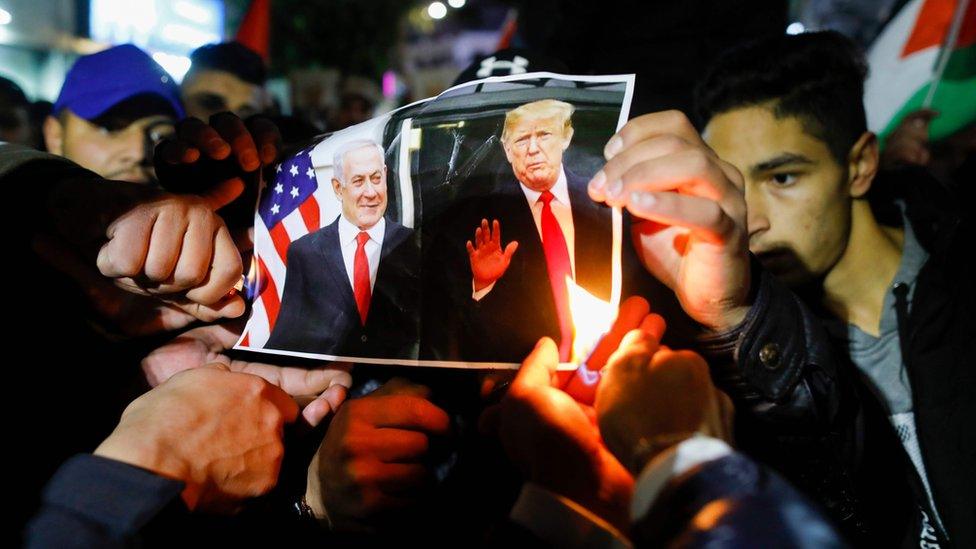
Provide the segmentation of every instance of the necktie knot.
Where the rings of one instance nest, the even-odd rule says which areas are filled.
[[[363,247],[370,237],[368,233],[364,231],[361,231],[357,236],[357,240],[359,247]]]
[[[551,191],[546,190],[541,193],[539,198],[545,205],[549,205],[554,198],[555,198]]]

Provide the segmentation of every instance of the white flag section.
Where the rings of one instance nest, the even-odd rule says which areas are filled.
[[[865,105],[869,130],[876,133],[884,133],[894,118],[917,92],[932,80],[933,70],[939,54],[940,46],[933,46],[904,57],[901,55],[907,40],[914,28],[923,4],[924,0],[913,0],[906,4],[894,19],[890,22],[872,45],[868,54],[870,73],[865,85]]]
[[[865,105],[869,129],[885,138],[907,114],[922,108],[932,108],[939,113],[929,128],[929,137],[934,140],[948,136],[976,120],[976,35],[976,3],[972,0],[910,0],[885,28],[868,52],[869,76],[865,84]]]

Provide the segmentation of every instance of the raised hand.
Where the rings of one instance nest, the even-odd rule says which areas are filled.
[[[479,291],[493,284],[504,275],[510,264],[512,258],[518,247],[518,241],[512,241],[503,249],[501,245],[501,228],[498,220],[494,220],[490,228],[487,219],[483,219],[475,232],[474,242],[469,240],[466,244],[474,282],[474,291]]]

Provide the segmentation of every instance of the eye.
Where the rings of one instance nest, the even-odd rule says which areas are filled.
[[[779,173],[771,175],[771,180],[775,186],[782,187],[787,187],[793,185],[797,181],[798,175],[794,173]]]

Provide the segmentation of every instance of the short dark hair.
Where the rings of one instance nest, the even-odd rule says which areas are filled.
[[[264,85],[267,79],[267,71],[263,60],[257,53],[238,42],[232,41],[201,46],[190,54],[191,65],[190,74],[197,70],[214,70],[228,72],[247,82],[257,85]]]
[[[0,128],[7,129],[11,129],[20,125],[21,119],[16,116],[15,111],[22,108],[25,113],[29,112],[30,103],[23,91],[16,83],[6,77],[0,76]]]
[[[799,117],[805,131],[826,144],[834,158],[842,165],[846,164],[850,148],[867,129],[863,99],[864,81],[868,72],[862,51],[849,39],[833,30],[789,35],[779,35],[758,40],[729,51],[715,61],[695,89],[695,105],[700,120],[704,125],[714,116],[738,108],[771,103],[776,118]]]

